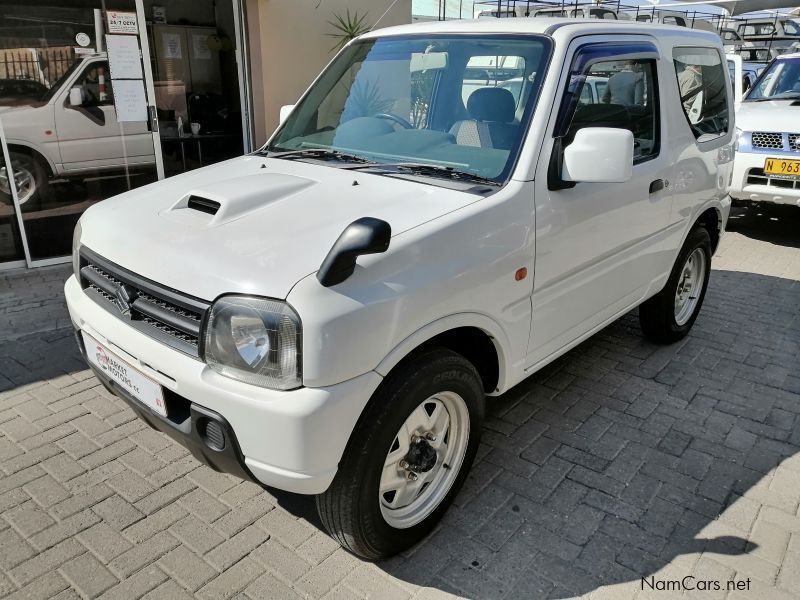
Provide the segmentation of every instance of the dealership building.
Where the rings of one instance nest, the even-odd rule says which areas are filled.
[[[411,22],[411,0],[42,0],[0,1],[0,270],[68,262],[74,225],[88,206],[137,187],[249,152],[261,146],[277,125],[281,106],[294,103],[343,42],[348,24],[363,29]]]

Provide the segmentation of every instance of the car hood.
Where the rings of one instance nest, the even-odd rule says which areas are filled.
[[[406,180],[298,161],[245,156],[138,188],[94,205],[82,216],[82,244],[115,263],[153,281],[209,301],[224,293],[246,293],[285,299],[295,282],[316,271],[345,226],[358,218],[368,216],[383,219],[391,225],[393,236],[478,200],[480,196]],[[219,204],[215,215],[191,207],[190,196]]]
[[[797,123],[800,119],[800,102],[788,100],[772,100],[760,102],[742,102],[736,113],[736,126],[743,131],[766,131],[770,132],[797,131]]]

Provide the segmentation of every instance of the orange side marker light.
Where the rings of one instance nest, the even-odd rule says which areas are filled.
[[[527,268],[523,267],[522,267],[515,272],[515,279],[516,281],[520,281],[526,278],[528,272]]]

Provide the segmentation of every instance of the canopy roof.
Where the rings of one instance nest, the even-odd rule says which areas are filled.
[[[688,5],[693,4],[715,5],[721,8],[733,16],[753,12],[786,8],[792,8],[798,5],[798,0],[694,0],[680,0],[680,3]],[[670,4],[661,5],[662,9],[670,5]],[[676,4],[671,4],[671,6],[676,6]],[[656,4],[657,9],[660,6]]]

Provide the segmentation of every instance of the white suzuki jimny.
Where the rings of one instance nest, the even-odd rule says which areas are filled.
[[[645,335],[665,344],[685,337],[697,317],[708,283],[711,258],[726,224],[734,124],[729,79],[719,36],[686,28],[614,22],[544,19],[481,20],[409,25],[369,33],[347,44],[302,97],[265,147],[255,153],[134,190],[91,207],[81,219],[74,237],[74,273],[64,288],[80,346],[96,376],[152,426],[172,436],[213,468],[291,492],[315,495],[323,526],[347,549],[368,559],[387,556],[413,544],[433,528],[465,480],[480,439],[486,396],[498,396],[636,306]]]

